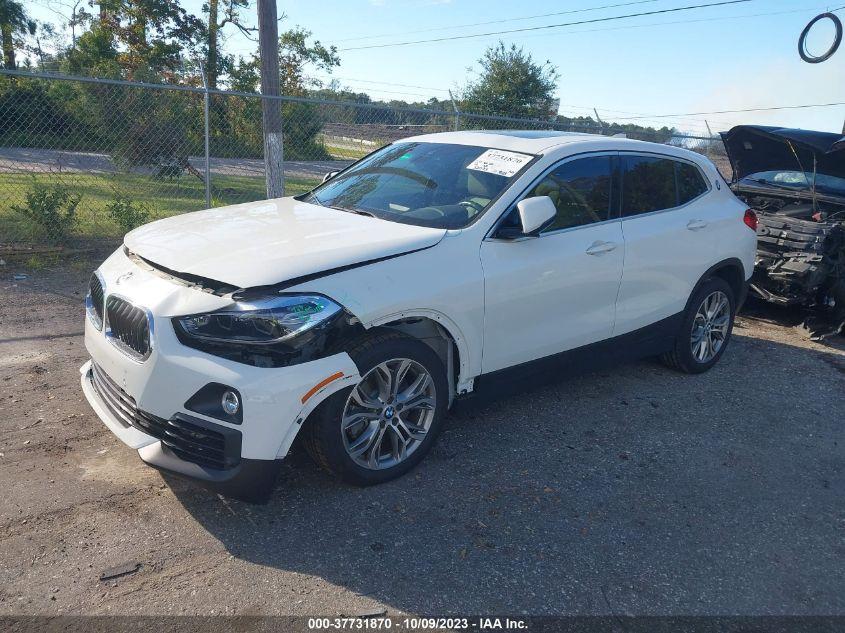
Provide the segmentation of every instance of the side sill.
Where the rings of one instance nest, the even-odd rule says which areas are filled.
[[[662,354],[672,349],[683,318],[683,311],[643,328],[605,340],[479,376],[475,381],[475,390],[459,399],[469,401],[478,398],[495,398],[506,395],[511,395],[555,382],[561,378],[574,376],[606,367]]]

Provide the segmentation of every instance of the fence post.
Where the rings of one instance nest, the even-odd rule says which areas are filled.
[[[451,89],[448,92],[452,105],[454,113],[454,131],[460,131],[460,111],[456,103],[452,94]]]
[[[200,67],[202,78],[204,93],[203,91],[204,108],[204,147],[205,169],[205,195],[206,209],[211,208],[211,181],[210,158],[210,109],[209,105],[210,99],[209,89],[207,81],[207,77],[203,63],[200,61]]]
[[[709,139],[707,145],[706,156],[711,159],[712,151],[713,139],[714,137],[708,122],[706,119],[704,120],[708,135]]]

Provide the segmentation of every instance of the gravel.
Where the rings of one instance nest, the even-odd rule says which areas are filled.
[[[561,381],[492,402],[464,404],[451,413],[438,444],[419,468],[400,480],[365,490],[338,484],[297,451],[286,460],[270,503],[260,507],[223,498],[147,467],[96,419],[80,393],[78,368],[85,360],[82,299],[90,264],[81,262],[55,270],[28,271],[28,279],[15,281],[9,267],[0,268],[0,522],[0,614],[346,614],[386,610],[390,614],[845,614],[845,430],[845,347],[842,337],[823,345],[807,341],[792,327],[767,319],[742,317],[721,364],[704,376],[685,376],[645,361]],[[135,571],[109,577],[123,567]]]

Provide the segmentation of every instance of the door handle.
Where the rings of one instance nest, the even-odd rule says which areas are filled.
[[[585,252],[590,255],[602,255],[610,252],[616,249],[618,245],[613,242],[596,241],[588,247]]]
[[[690,220],[686,226],[687,230],[696,231],[706,228],[707,223],[701,220]]]

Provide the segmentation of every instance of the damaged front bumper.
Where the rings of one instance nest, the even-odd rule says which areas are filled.
[[[758,249],[756,266],[751,282],[751,291],[763,300],[782,305],[797,305],[832,308],[845,299],[840,288],[845,284],[845,229],[841,222],[807,220],[776,214],[758,212]]]
[[[166,420],[134,408],[130,419],[122,412],[131,405],[125,404],[129,399],[121,389],[112,383],[92,361],[88,361],[80,369],[82,390],[87,400],[103,423],[126,445],[137,450],[142,460],[154,468],[196,481],[217,492],[236,498],[252,501],[264,501],[271,491],[278,471],[278,460],[250,459],[241,456],[241,432],[182,412]],[[209,466],[207,461],[217,457],[217,452],[221,463],[219,468]]]

